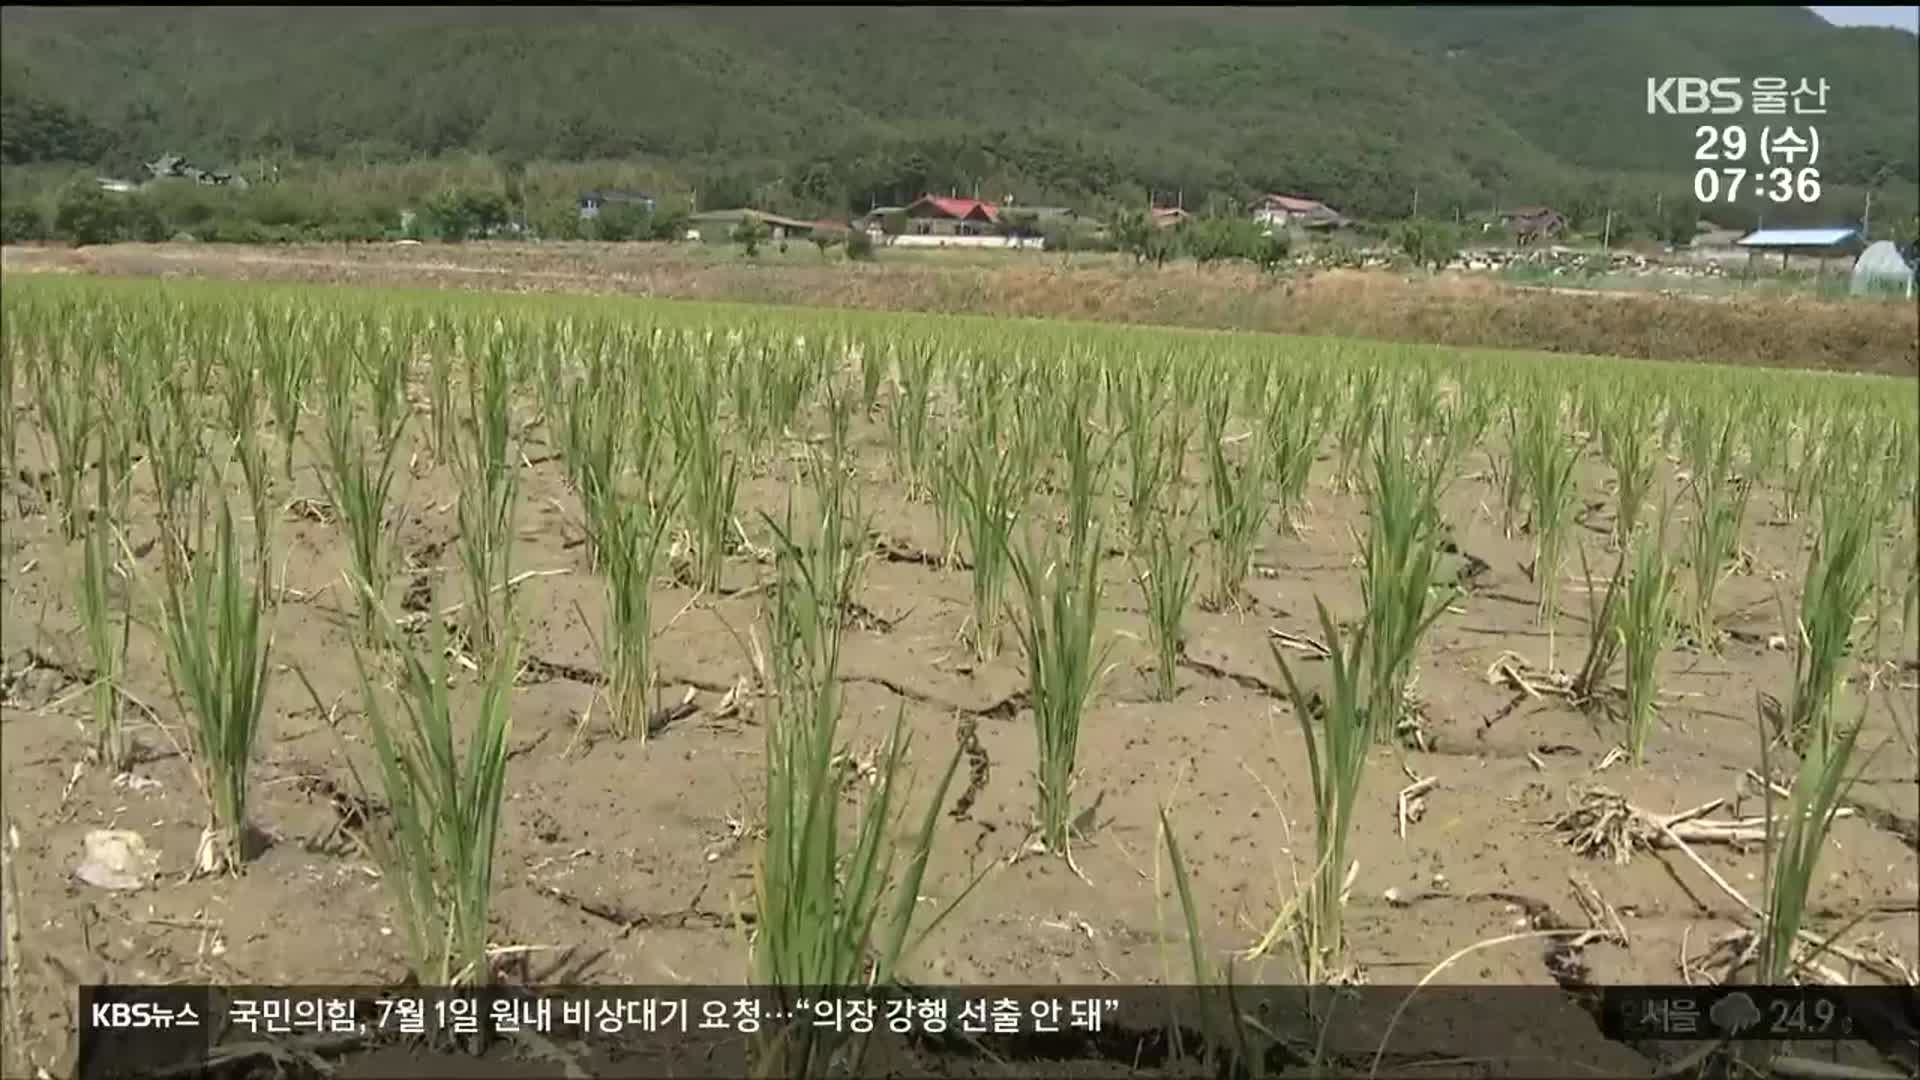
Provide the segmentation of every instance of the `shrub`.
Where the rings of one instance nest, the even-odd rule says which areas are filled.
[[[750,258],[758,255],[759,245],[771,236],[771,231],[765,223],[756,217],[750,217],[743,220],[732,232],[732,239],[743,246],[743,254]]]
[[[869,232],[857,228],[846,237],[846,253],[849,259],[857,261],[868,261],[874,258],[874,244]]]
[[[120,209],[106,193],[89,183],[78,183],[63,191],[56,208],[53,230],[56,236],[77,246],[106,243],[117,239],[120,226]]]
[[[506,201],[499,193],[450,189],[441,192],[428,201],[423,214],[427,229],[444,241],[457,242],[485,235],[505,224],[508,218]]]
[[[11,244],[43,240],[49,236],[45,219],[38,209],[28,204],[13,204],[0,209],[0,243]]]
[[[1457,230],[1445,223],[1430,221],[1411,221],[1401,227],[1396,237],[1396,245],[1418,266],[1436,271],[1442,268],[1458,254],[1460,240]]]
[[[654,234],[653,213],[643,206],[619,204],[602,206],[596,216],[586,221],[588,232],[593,239],[608,242],[623,242],[637,240],[651,239]]]
[[[1264,272],[1273,272],[1278,270],[1291,254],[1291,237],[1284,229],[1276,228],[1260,237],[1254,242],[1250,258]]]

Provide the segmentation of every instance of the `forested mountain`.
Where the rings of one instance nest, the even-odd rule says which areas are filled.
[[[1106,8],[1037,6],[1014,9],[867,7],[5,8],[0,146],[8,163],[50,159],[129,163],[172,150],[212,164],[252,157],[397,161],[473,149],[519,160],[642,159],[698,182],[767,185],[801,204],[866,208],[931,189],[1137,203],[1151,191],[1182,192],[1189,206],[1260,190],[1308,191],[1359,215],[1405,216],[1418,192],[1423,209],[1690,195],[1696,118],[1646,116],[1648,75],[1771,75],[1829,81],[1828,115],[1817,118],[1827,185],[1911,205],[1920,177],[1920,39],[1898,30],[1834,28],[1803,8]]]

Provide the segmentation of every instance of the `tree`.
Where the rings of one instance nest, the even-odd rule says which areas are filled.
[[[679,240],[685,232],[688,218],[687,212],[679,210],[660,210],[657,206],[650,218],[650,239],[659,241],[674,242]]]
[[[749,215],[733,230],[732,237],[735,241],[743,246],[743,255],[750,258],[757,256],[760,244],[772,234],[767,224],[757,217]]]
[[[46,239],[47,234],[46,223],[41,213],[30,204],[16,203],[0,208],[0,243],[12,244]]]
[[[1260,236],[1254,245],[1252,259],[1263,272],[1276,272],[1291,254],[1291,239],[1289,233],[1283,228],[1276,226]]]
[[[1115,216],[1111,228],[1115,246],[1121,251],[1134,255],[1137,264],[1146,262],[1151,256],[1151,242],[1159,232],[1149,220],[1145,212],[1129,209]],[[1156,260],[1156,263],[1164,262],[1164,255]]]
[[[821,257],[825,261],[830,250],[842,242],[842,235],[835,230],[817,229],[810,236],[811,241],[816,247]]]
[[[423,214],[428,229],[442,240],[448,242],[459,242],[478,236],[483,236],[505,224],[508,218],[507,204],[500,194],[493,192],[447,189],[427,201]]]
[[[108,195],[92,183],[83,181],[69,186],[62,194],[56,207],[54,226],[55,235],[77,246],[107,243],[118,238],[120,226],[120,209]]]
[[[1458,254],[1460,243],[1458,231],[1447,223],[1432,221],[1411,221],[1402,226],[1396,239],[1397,246],[1419,266],[1438,272]]]
[[[608,242],[621,242],[642,239],[652,239],[654,235],[653,215],[645,206],[621,203],[603,204],[596,215],[588,221],[590,235],[595,239]]]
[[[1690,246],[1698,228],[1698,206],[1689,199],[1669,199],[1665,201],[1660,226],[1660,235],[1665,242],[1675,247]]]

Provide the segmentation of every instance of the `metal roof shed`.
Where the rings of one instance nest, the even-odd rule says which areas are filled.
[[[1764,253],[1779,253],[1783,270],[1792,254],[1799,254],[1817,259],[1823,269],[1830,258],[1843,256],[1850,260],[1859,255],[1865,245],[1857,228],[1817,228],[1813,229],[1760,229],[1735,242],[1738,246],[1747,250],[1751,258]]]

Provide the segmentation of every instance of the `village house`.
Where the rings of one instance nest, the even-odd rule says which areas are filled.
[[[1301,196],[1282,194],[1266,194],[1248,207],[1254,220],[1271,228],[1295,227],[1313,229],[1330,229],[1346,224],[1347,220],[1340,212],[1317,200]]]
[[[993,234],[1000,221],[999,209],[993,204],[969,198],[926,195],[904,208],[908,220],[907,233],[915,235],[955,236],[984,236]]]
[[[583,192],[577,200],[578,217],[582,220],[589,220],[597,217],[602,208],[612,206],[629,206],[646,213],[652,213],[657,205],[654,197],[643,193],[608,190]]]
[[[766,227],[766,240],[776,243],[790,239],[808,239],[817,231],[826,230],[845,232],[847,227],[840,223],[804,220],[752,209],[740,208],[706,211],[689,215],[685,239],[716,243],[732,242],[738,228],[752,220]]]
[[[1569,226],[1568,218],[1549,206],[1515,208],[1502,211],[1498,216],[1499,223],[1516,245],[1523,247],[1529,246],[1541,240],[1557,238],[1566,232]]]
[[[1149,215],[1150,224],[1156,228],[1163,229],[1177,228],[1192,220],[1192,214],[1179,207],[1157,207],[1150,210]]]

